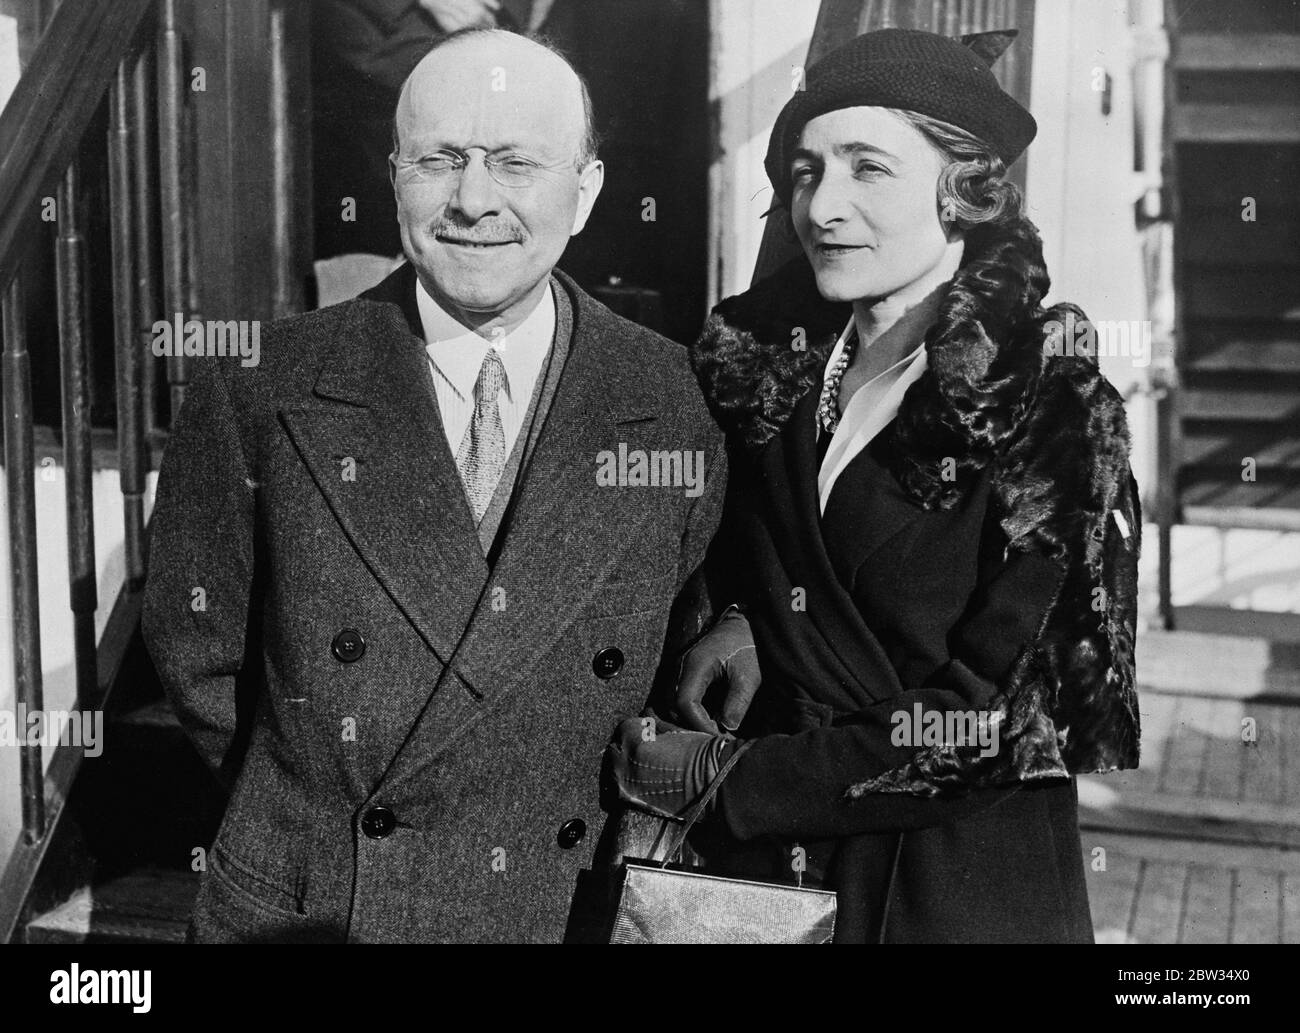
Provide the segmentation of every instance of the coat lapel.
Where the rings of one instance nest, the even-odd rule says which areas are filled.
[[[294,443],[339,522],[369,568],[440,660],[448,663],[486,584],[488,569],[438,413],[414,300],[414,275],[405,265],[376,289],[351,304],[316,379],[312,401],[281,412]],[[354,469],[354,480],[344,476],[348,465]]]
[[[600,310],[566,278],[556,274],[574,306],[571,346],[553,401],[516,493],[495,564],[463,637],[450,672],[433,696],[384,776],[380,792],[391,795],[420,772],[457,737],[489,711],[491,703],[536,679],[539,663],[587,607],[594,591],[620,568],[622,550],[638,540],[640,527],[652,512],[647,506],[629,505],[626,493],[599,487],[595,476],[598,452],[617,448],[626,424],[659,418],[653,400],[634,388],[645,378],[641,360],[600,325]],[[504,607],[494,605],[494,588],[504,590]]]
[[[817,485],[818,466],[814,419],[820,391],[812,389],[797,404],[783,432],[767,444],[759,458],[760,466],[768,472],[767,487],[772,493],[787,491],[786,504],[770,506],[773,537],[793,584],[807,587],[807,615],[843,668],[840,677],[855,686],[866,701],[881,701],[902,690],[896,673],[880,643],[865,622],[834,568],[824,542]],[[877,548],[898,529],[892,524],[863,529]]]
[[[918,514],[918,506],[901,488],[886,466],[889,436],[894,428],[892,420],[842,471],[831,491],[821,522],[823,539],[834,534],[842,537],[834,550],[828,550],[841,574],[840,581],[849,583],[854,574],[870,557],[907,527],[912,526]]]
[[[529,466],[520,484],[492,577],[494,584],[508,586],[509,602],[504,612],[494,612],[485,600],[471,623],[458,665],[461,675],[487,695],[508,689],[527,674],[585,607],[594,588],[619,569],[622,547],[637,540],[639,524],[652,512],[645,506],[629,506],[626,494],[600,487],[596,481],[597,453],[615,448],[627,436],[621,425],[655,419],[659,414],[638,393],[611,389],[611,384],[627,383],[613,354],[581,319],[593,317],[592,308],[581,314],[574,304],[574,330],[569,357]],[[612,543],[613,547],[593,548],[596,541]],[[616,537],[606,533],[611,526],[619,528]]]

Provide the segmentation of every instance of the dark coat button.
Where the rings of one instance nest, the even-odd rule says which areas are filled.
[[[331,647],[333,655],[340,661],[344,663],[351,663],[360,659],[364,654],[366,646],[365,641],[361,634],[353,629],[344,629],[334,637]]]
[[[385,807],[377,806],[369,809],[362,817],[360,824],[362,831],[370,839],[381,839],[386,837],[392,832],[396,825],[396,818],[393,812]]]
[[[600,650],[594,657],[592,664],[594,674],[603,679],[609,679],[615,677],[621,670],[625,661],[623,652],[618,647],[608,647]]]
[[[585,836],[586,830],[586,825],[584,820],[580,818],[573,818],[562,824],[558,832],[557,841],[561,848],[570,849],[579,844]]]

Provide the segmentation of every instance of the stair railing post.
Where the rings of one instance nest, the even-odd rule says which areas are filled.
[[[170,320],[186,309],[189,243],[187,239],[189,224],[186,214],[187,179],[183,101],[182,41],[179,30],[175,0],[162,0],[159,6],[156,73],[157,79],[159,202],[162,231],[161,235],[163,318]],[[169,387],[169,422],[174,423],[183,401],[188,375],[185,355],[173,354],[166,359],[166,374]]]
[[[28,730],[27,715],[43,712],[43,688],[41,660],[32,402],[30,378],[30,358],[27,349],[22,273],[13,276],[2,299],[4,345],[2,365],[4,385],[3,402],[5,465],[10,546],[11,586],[10,602],[13,615],[13,664],[16,692],[17,729]],[[46,830],[43,753],[41,740],[30,742],[20,732],[19,755],[23,836],[28,845],[42,841]]]
[[[158,316],[158,259],[157,248],[158,226],[158,171],[154,151],[154,131],[155,55],[150,36],[142,48],[132,70],[133,142],[133,184],[135,203],[136,296],[138,325],[141,338],[141,388],[144,405],[144,432],[150,435],[157,427],[156,362],[149,348],[152,336],[151,329]]]
[[[61,404],[70,600],[74,630],[74,656],[78,706],[91,706],[98,693],[94,616],[98,605],[93,506],[89,355],[89,325],[86,319],[86,244],[81,225],[79,168],[75,161],[67,170],[58,187],[57,205],[56,274],[60,357]]]
[[[141,370],[143,359],[137,327],[135,221],[135,200],[132,189],[132,158],[134,129],[130,102],[132,57],[126,57],[119,64],[109,90],[109,124],[108,141],[114,331],[116,360],[117,434],[124,513],[124,549],[128,590],[137,591],[143,584],[145,573],[143,505],[145,464]]]

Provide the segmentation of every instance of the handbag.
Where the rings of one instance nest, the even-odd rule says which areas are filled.
[[[698,800],[687,811],[661,862],[625,861],[610,942],[619,943],[830,943],[833,936],[837,902],[835,892],[781,883],[722,877],[668,866],[680,862],[687,837],[718,791],[723,781],[753,740],[740,744]]]

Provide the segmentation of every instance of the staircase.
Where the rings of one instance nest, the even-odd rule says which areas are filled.
[[[224,794],[191,745],[164,698],[137,631],[130,645],[107,712],[102,755],[84,760],[50,848],[23,939],[29,943],[182,943],[199,880],[195,857],[203,859],[214,838],[225,806]]]
[[[0,942],[177,942],[183,939],[197,880],[223,811],[224,797],[168,711],[139,636],[138,617],[146,571],[147,482],[190,377],[189,359],[153,355],[151,326],[161,317],[269,319],[302,310],[311,248],[303,98],[311,5],[282,0],[65,0],[33,5],[33,34],[18,83],[0,111],[0,370],[8,565],[0,576],[7,599],[0,603],[0,662],[13,679],[0,678],[0,709],[104,713],[103,754],[87,758],[79,741],[4,745],[6,794],[0,802]],[[67,536],[42,517],[56,494]],[[202,67],[215,83],[196,91],[189,72]]]
[[[1174,481],[1182,524],[1300,531],[1300,224],[1293,196],[1300,177],[1300,8],[1287,0],[1245,0],[1224,5],[1172,0],[1167,11],[1171,42],[1169,131],[1173,162],[1180,390],[1175,401]]]

